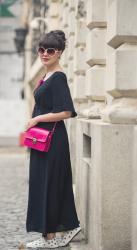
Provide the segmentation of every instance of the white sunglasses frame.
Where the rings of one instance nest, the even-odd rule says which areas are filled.
[[[58,50],[57,50],[54,48],[49,48],[45,49],[44,47],[40,47],[37,49],[37,53],[41,55],[43,55],[45,52],[46,50],[46,52],[49,56],[53,56],[58,52],[60,51]],[[48,49],[54,49],[55,53],[52,55],[51,55],[48,53],[47,52]],[[44,53],[41,53],[38,51],[39,49],[40,48],[44,49]]]

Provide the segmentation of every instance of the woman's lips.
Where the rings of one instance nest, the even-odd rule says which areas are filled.
[[[42,60],[47,61],[50,59],[48,58],[42,58]]]

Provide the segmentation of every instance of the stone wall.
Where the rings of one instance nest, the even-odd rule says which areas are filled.
[[[135,136],[134,131],[137,121],[136,89],[137,91],[136,76],[136,30],[135,13],[137,8],[137,4],[133,1],[110,1],[88,0],[86,1],[77,1],[77,4],[73,2],[63,1],[63,16],[61,20],[62,27],[68,36],[68,48],[65,53],[62,61],[65,69],[68,75],[69,84],[75,105],[79,115],[78,119],[74,121],[72,119],[67,122],[72,151],[74,179],[76,187],[76,203],[84,235],[87,242],[87,249],[122,250],[135,248],[136,236],[136,224],[134,219],[136,206],[136,182],[134,176],[134,185],[132,184],[134,173],[134,167],[136,163],[134,140]],[[134,196],[134,210],[132,210],[133,198]],[[133,226],[134,238],[132,233]],[[132,190],[134,186],[134,194]]]

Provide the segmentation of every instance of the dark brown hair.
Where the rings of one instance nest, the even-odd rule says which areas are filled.
[[[66,40],[65,33],[61,30],[53,30],[47,33],[43,34],[39,42],[39,47],[44,47],[45,49],[48,48],[54,48],[62,51],[63,52],[65,48],[66,44]]]

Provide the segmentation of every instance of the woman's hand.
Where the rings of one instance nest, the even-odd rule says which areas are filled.
[[[26,128],[26,130],[30,128],[31,127],[35,126],[38,122],[39,121],[35,118],[31,118],[28,122],[25,128]]]

